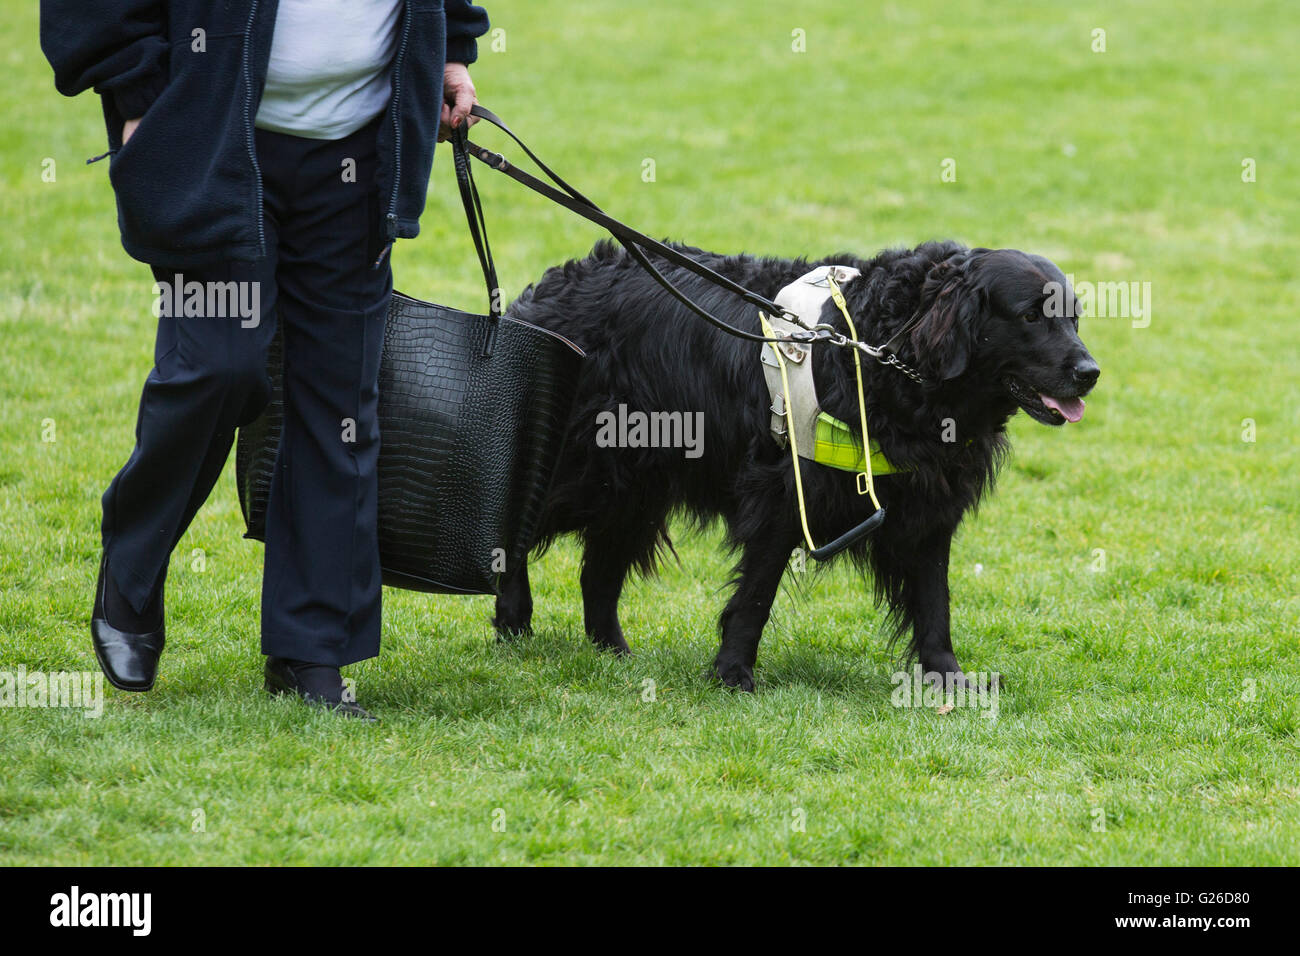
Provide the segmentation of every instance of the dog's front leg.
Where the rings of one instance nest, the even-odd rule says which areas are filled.
[[[948,581],[950,547],[954,529],[939,529],[919,539],[899,557],[903,572],[903,598],[907,619],[911,621],[913,629],[913,645],[925,675],[937,674],[947,690],[959,685],[971,686],[958,663],[951,641],[950,618],[950,599]]]
[[[754,691],[753,671],[759,643],[781,580],[787,566],[790,553],[797,541],[797,533],[784,528],[781,533],[762,537],[745,544],[742,558],[736,570],[739,578],[738,587],[720,617],[721,647],[714,663],[714,671],[724,684],[745,691]]]

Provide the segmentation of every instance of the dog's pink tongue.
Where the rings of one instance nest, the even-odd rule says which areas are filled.
[[[1043,394],[1039,396],[1044,405],[1059,412],[1066,420],[1072,423],[1080,421],[1084,413],[1085,403],[1081,398],[1059,399]]]

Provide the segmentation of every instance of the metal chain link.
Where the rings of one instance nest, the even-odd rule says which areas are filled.
[[[885,347],[875,347],[850,338],[826,324],[820,324],[806,331],[790,333],[785,339],[803,344],[815,344],[821,342],[838,347],[858,349],[882,365],[891,366],[919,385],[925,386],[929,383],[920,373],[910,366],[898,359],[894,353],[887,351]]]
[[[901,361],[892,353],[885,353],[883,358],[878,359],[884,364],[891,366],[897,369],[910,379],[921,385],[927,385],[926,380],[915,370]]]

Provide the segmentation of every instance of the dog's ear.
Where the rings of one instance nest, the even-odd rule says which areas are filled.
[[[976,259],[972,254],[938,263],[930,271],[923,286],[920,310],[923,316],[911,333],[910,340],[920,366],[928,369],[935,380],[944,381],[957,377],[967,368],[986,306],[986,292],[971,280],[971,268]]]

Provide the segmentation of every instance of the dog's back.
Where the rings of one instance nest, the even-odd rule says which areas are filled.
[[[657,284],[617,244],[602,241],[587,258],[553,268],[510,305],[510,315],[560,333],[587,352],[544,533],[547,539],[559,533],[615,534],[628,543],[633,566],[647,571],[662,537],[663,522],[673,510],[683,509],[702,522],[735,514],[748,459],[776,457],[755,453],[767,450],[767,395],[756,344],[727,335],[690,313]],[[768,297],[813,266],[803,261],[716,255],[678,246],[719,272]],[[757,313],[730,294],[681,269],[664,268],[665,274],[701,305],[745,331],[759,332]]]

